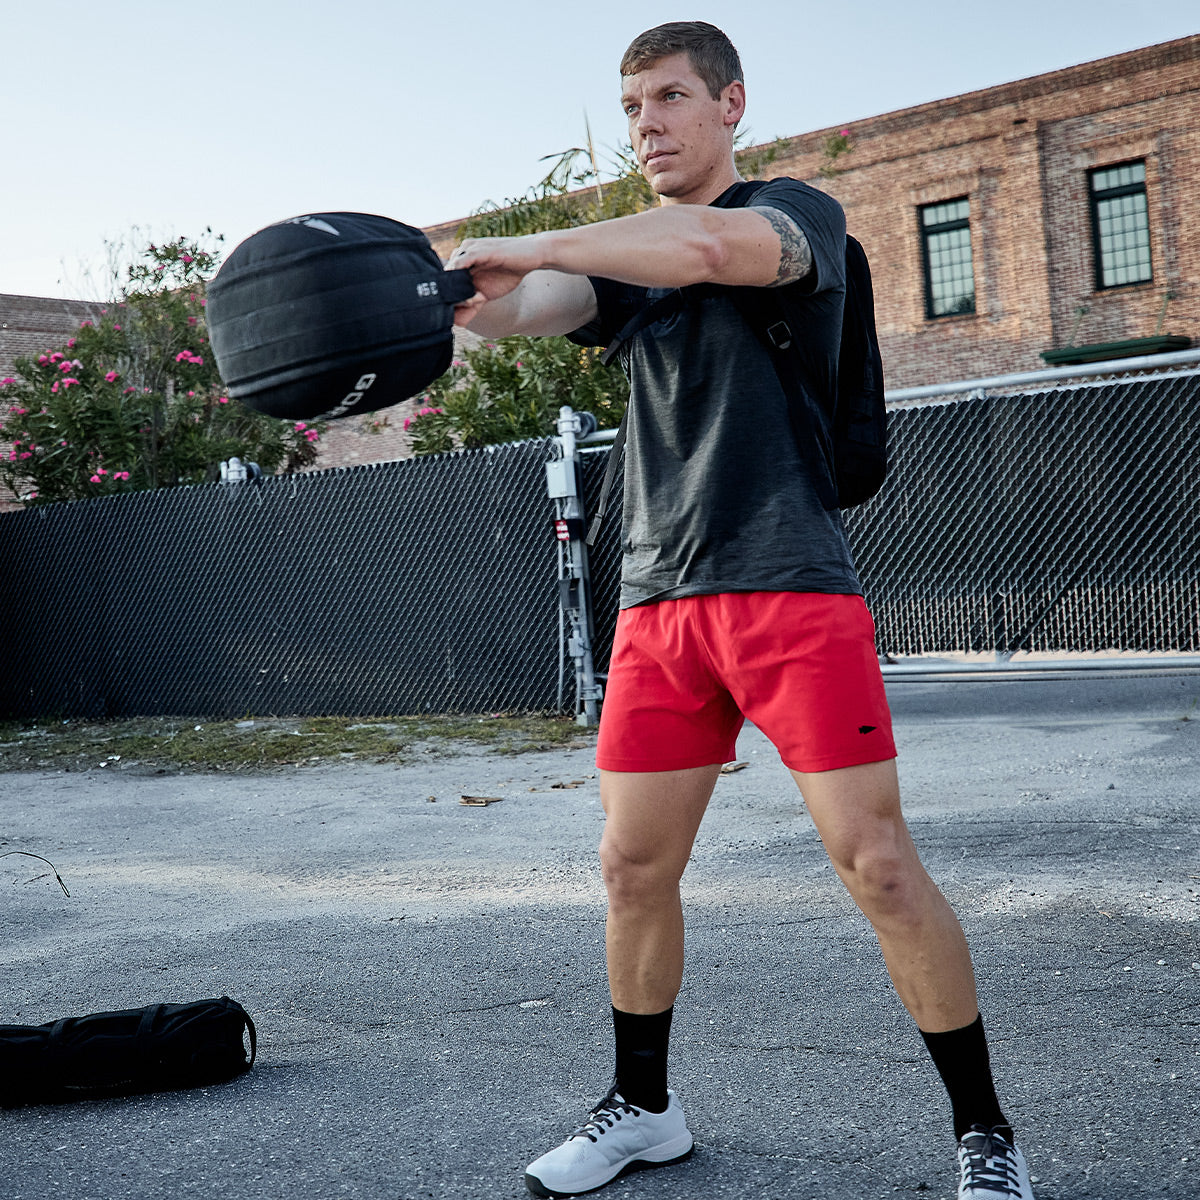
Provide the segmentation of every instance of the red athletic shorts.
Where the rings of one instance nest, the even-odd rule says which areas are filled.
[[[891,721],[875,646],[873,622],[861,596],[817,593],[758,592],[699,595],[626,608],[619,614],[599,730],[597,766],[605,771],[632,772],[678,770],[734,760],[737,734],[747,717],[774,743],[787,767],[802,772],[818,772],[896,757]]]

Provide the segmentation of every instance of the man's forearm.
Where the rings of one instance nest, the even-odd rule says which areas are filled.
[[[576,228],[533,234],[539,267],[570,274],[601,276],[636,285],[654,287],[680,287],[703,282],[766,287],[777,280],[782,249],[779,234],[766,219],[752,209],[722,210],[700,205],[676,205]]]

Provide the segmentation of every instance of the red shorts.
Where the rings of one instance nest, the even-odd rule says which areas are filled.
[[[597,766],[604,771],[643,772],[685,769],[734,760],[737,734],[747,717],[772,741],[787,767],[805,774],[895,758],[890,716],[874,641],[874,624],[861,596],[817,593],[760,592],[701,595],[631,607],[619,613],[599,731]]]

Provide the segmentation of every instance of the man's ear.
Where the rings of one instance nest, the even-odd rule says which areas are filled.
[[[745,111],[746,103],[745,89],[742,81],[735,80],[723,90],[722,99],[724,106],[724,124],[731,126],[736,126],[743,116]]]

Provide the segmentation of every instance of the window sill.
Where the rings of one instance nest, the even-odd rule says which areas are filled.
[[[1190,337],[1175,335],[1159,335],[1161,336],[1130,339],[1105,343],[1095,343],[1040,352],[1042,359],[1049,365],[1071,365],[1166,353],[1188,349],[1192,344]]]

